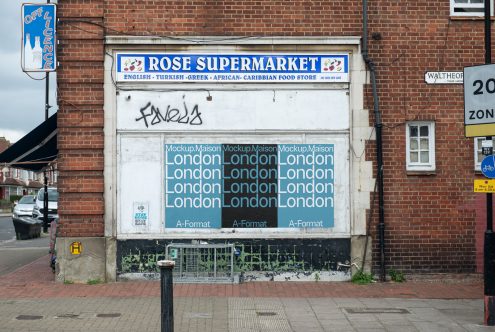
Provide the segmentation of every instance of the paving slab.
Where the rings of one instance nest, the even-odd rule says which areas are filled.
[[[430,280],[416,280],[403,283],[379,283],[361,286],[346,282],[253,282],[234,285],[174,284],[174,328],[176,332],[271,331],[277,332],[350,331],[358,332],[373,331],[465,331],[469,332],[486,331],[495,331],[494,327],[483,326],[483,282],[479,279],[469,278],[465,280],[459,277],[453,282]],[[160,283],[156,281],[121,282],[93,285],[56,283],[48,263],[48,257],[44,257],[0,278],[0,331],[160,331]]]

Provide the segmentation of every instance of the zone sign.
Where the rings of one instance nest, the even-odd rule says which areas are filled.
[[[466,137],[491,136],[495,136],[495,64],[483,65],[464,68],[464,98]]]

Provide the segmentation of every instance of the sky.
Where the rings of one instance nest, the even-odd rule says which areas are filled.
[[[0,137],[4,137],[13,143],[22,137],[44,121],[45,113],[45,80],[34,80],[21,70],[21,33],[22,29],[21,18],[21,9],[22,3],[45,3],[47,1],[9,0],[2,2],[2,9],[0,13],[0,30],[3,36],[0,45],[0,98],[1,102],[0,111]],[[49,104],[53,106],[50,110],[49,116],[56,112],[56,72],[50,74]],[[29,73],[33,78],[44,78],[45,73]]]

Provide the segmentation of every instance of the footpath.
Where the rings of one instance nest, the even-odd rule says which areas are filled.
[[[480,275],[439,276],[427,279],[417,279],[400,283],[391,282],[356,285],[349,282],[251,282],[239,284],[174,284],[174,332],[215,331],[245,332],[250,331],[301,331],[305,332],[322,331],[401,331],[495,331],[495,327],[483,326],[483,282]],[[160,283],[156,281],[121,282],[93,285],[56,283],[48,263],[48,255],[0,278],[0,331],[160,331]]]

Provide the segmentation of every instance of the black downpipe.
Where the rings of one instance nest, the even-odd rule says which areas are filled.
[[[382,139],[382,125],[381,114],[379,108],[379,102],[377,90],[375,66],[372,60],[368,55],[368,11],[367,13],[368,4],[368,0],[363,0],[363,29],[362,56],[370,72],[370,77],[372,89],[375,124],[377,163],[377,176],[379,199],[379,220],[378,229],[380,253],[380,281],[386,281],[385,262],[385,233],[384,210],[383,176],[383,162]]]

